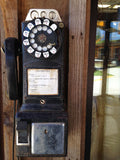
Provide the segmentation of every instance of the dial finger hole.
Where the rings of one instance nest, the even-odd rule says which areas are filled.
[[[36,47],[38,46],[37,43],[35,43],[31,46],[34,48],[38,48]]]
[[[49,49],[52,48],[52,45],[48,44],[50,45],[47,45],[48,50]]]
[[[35,34],[37,33],[37,28],[35,28],[31,31]]]
[[[45,45],[43,48],[43,51],[47,51],[47,47]]]
[[[35,41],[35,39],[30,39],[30,43],[34,43]]]
[[[51,28],[50,30],[49,28],[47,31],[48,34],[51,34],[52,32]]]
[[[42,49],[41,45],[40,47],[39,45],[37,48],[38,51],[41,51]]]
[[[46,31],[47,30],[47,26],[43,26],[43,31]]]
[[[38,31],[41,31],[42,29],[41,25],[40,27],[39,25],[37,28]]]
[[[32,38],[36,37],[35,36],[35,34],[31,33],[30,36]]]

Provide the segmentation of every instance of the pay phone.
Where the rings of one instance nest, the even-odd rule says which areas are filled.
[[[53,9],[30,9],[27,16],[25,21],[22,24],[22,57],[23,77],[22,75],[23,83],[23,91],[22,104],[19,112],[16,113],[16,150],[17,156],[30,156],[34,157],[39,156],[66,156],[67,150],[67,121],[65,87],[65,83],[64,56],[64,41],[63,43],[64,35],[64,25],[57,11]],[[20,45],[16,38],[7,38],[4,44],[5,48],[6,62],[8,78],[9,96],[12,101],[18,99],[19,95],[18,89],[17,64],[18,49]]]

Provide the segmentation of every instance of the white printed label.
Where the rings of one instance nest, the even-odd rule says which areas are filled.
[[[29,46],[27,50],[28,52],[29,53],[33,53],[34,51],[34,50],[30,45],[30,48]]]
[[[29,36],[29,31],[26,31],[26,29],[23,33],[24,36],[27,37]]]
[[[30,22],[27,26],[29,29],[30,30],[35,26],[31,23]]]
[[[49,51],[53,54],[55,54],[57,51],[58,50],[54,47]]]
[[[23,40],[23,44],[26,46],[30,44],[29,43],[28,39],[24,39],[26,40]]]
[[[36,50],[35,55],[35,57],[38,58],[40,58],[41,54],[41,52],[37,52]]]
[[[58,69],[28,69],[28,95],[58,95]]]
[[[57,25],[55,24],[53,24],[49,27],[51,27],[54,32],[57,28]]]
[[[43,52],[43,54],[44,58],[48,58],[49,56],[49,52]]]
[[[39,19],[35,19],[35,24],[37,25],[41,24],[41,20]]]

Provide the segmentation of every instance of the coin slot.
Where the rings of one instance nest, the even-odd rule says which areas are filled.
[[[56,13],[52,11],[49,13],[49,18],[51,19],[55,19],[56,17]]]
[[[35,10],[34,9],[31,13],[31,18],[34,19],[39,17],[39,15],[37,11]]]
[[[41,12],[41,17],[44,18],[46,17],[47,13],[44,11]]]

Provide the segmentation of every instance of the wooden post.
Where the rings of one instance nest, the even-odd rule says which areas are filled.
[[[68,152],[69,160],[84,160],[85,139],[85,129],[86,109],[86,101],[87,81],[88,58],[89,40],[89,35],[90,15],[90,1],[84,0],[79,0],[73,1],[75,0],[70,0],[69,21],[69,77],[68,98],[68,103],[69,123],[69,129],[68,148]]]

